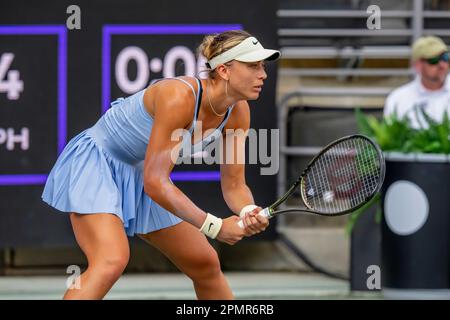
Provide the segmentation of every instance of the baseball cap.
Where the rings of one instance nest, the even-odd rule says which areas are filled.
[[[446,45],[440,38],[433,36],[427,36],[419,38],[415,41],[412,47],[412,60],[415,61],[419,59],[427,59],[435,57],[449,50]]]

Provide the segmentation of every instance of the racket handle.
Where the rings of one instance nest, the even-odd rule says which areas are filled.
[[[271,217],[270,213],[269,212],[269,208],[267,207],[265,208],[258,213],[258,215],[266,217],[268,219],[272,218]],[[244,224],[242,220],[243,219],[239,220],[238,225],[239,227],[244,228]]]

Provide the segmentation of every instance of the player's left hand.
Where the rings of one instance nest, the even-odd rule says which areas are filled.
[[[249,237],[250,236],[257,234],[263,231],[267,228],[269,224],[269,220],[265,217],[257,214],[263,209],[260,207],[258,207],[245,214],[244,218],[242,219],[244,226],[245,236]]]

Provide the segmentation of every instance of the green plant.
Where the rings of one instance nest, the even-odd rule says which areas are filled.
[[[420,128],[418,129],[412,127],[408,117],[399,118],[396,110],[391,115],[378,119],[372,115],[366,115],[359,109],[355,109],[355,114],[358,128],[361,133],[373,138],[380,146],[382,150],[388,152],[417,153],[431,153],[450,154],[450,122],[448,113],[445,111],[442,122],[438,122],[433,119],[426,113],[421,105],[416,105],[414,108],[415,115],[419,120]],[[368,209],[380,201],[380,194],[377,194],[371,201],[361,208],[352,213],[347,221],[346,231],[349,235],[359,218]],[[377,210],[375,217],[377,222],[381,221],[381,210]]]
[[[406,153],[437,153],[450,154],[450,143],[449,139],[450,133],[450,121],[447,111],[445,111],[442,122],[438,122],[432,119],[419,104],[413,108],[416,115],[422,128],[416,129],[411,127],[409,119],[405,117],[399,118],[396,111],[392,114],[379,120],[372,115],[364,115],[360,109],[355,109],[355,114],[358,127],[361,133],[371,137],[378,143],[383,151],[394,151]]]

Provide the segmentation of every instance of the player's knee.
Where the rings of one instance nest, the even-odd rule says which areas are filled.
[[[92,264],[92,267],[95,268],[97,273],[101,274],[102,278],[111,281],[116,281],[121,275],[125,269],[128,263],[129,259],[129,252],[124,250],[125,251],[109,254],[107,255],[100,260],[97,261]]]
[[[217,252],[212,248],[211,249],[201,253],[194,257],[192,263],[190,270],[191,270],[188,275],[193,281],[199,280],[206,279],[217,276],[221,273],[221,269],[220,262]]]

